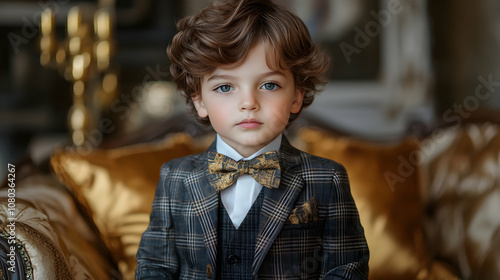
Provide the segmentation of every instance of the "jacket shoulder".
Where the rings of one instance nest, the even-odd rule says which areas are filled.
[[[346,171],[342,164],[333,160],[314,155],[301,151],[300,150],[301,160],[301,164],[307,172],[309,165],[311,170],[326,172],[336,172],[345,173]]]
[[[164,171],[185,171],[187,172],[196,170],[202,168],[207,161],[206,153],[201,153],[199,154],[195,154],[173,159],[163,164],[161,169],[163,174]]]
[[[306,153],[302,153],[302,163],[301,176],[306,184],[315,190],[317,199],[321,203],[332,203],[333,200],[336,203],[352,203],[353,201],[348,174],[344,166],[336,161],[313,155]]]

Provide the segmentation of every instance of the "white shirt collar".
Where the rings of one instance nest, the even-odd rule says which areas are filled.
[[[241,155],[233,148],[223,141],[221,137],[217,133],[216,148],[216,152],[227,156],[236,161],[242,160],[249,160],[269,151],[279,151],[281,144],[282,136],[281,132],[276,138],[267,145],[255,153],[250,156],[245,158]]]

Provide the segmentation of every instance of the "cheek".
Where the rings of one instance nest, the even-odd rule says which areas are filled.
[[[218,124],[222,124],[231,120],[231,114],[230,110],[228,110],[226,106],[213,106],[215,107],[210,107],[208,108],[208,112],[211,122],[213,126],[217,126]]]
[[[271,119],[273,123],[273,127],[277,129],[284,129],[288,123],[289,118],[290,114],[290,105],[288,104],[278,104],[280,105],[274,108],[278,108],[272,112],[272,116],[270,116],[270,121]]]

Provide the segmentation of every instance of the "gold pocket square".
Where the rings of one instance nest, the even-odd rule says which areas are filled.
[[[317,221],[318,217],[318,208],[317,201],[316,197],[312,197],[310,200],[292,210],[286,222],[284,223],[289,224],[303,224],[308,223],[313,221]]]

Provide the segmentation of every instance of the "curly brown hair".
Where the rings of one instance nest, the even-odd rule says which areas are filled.
[[[312,42],[308,29],[300,18],[270,0],[225,0],[214,2],[193,16],[183,18],[177,24],[178,32],[166,50],[171,63],[170,72],[174,81],[185,97],[191,111],[196,112],[191,98],[201,94],[201,85],[202,77],[214,71],[217,67],[244,61],[250,49],[258,42],[263,42],[270,54],[265,57],[270,69],[286,69],[291,71],[294,77],[295,86],[304,89],[305,93],[302,108],[309,106],[313,101],[315,95],[327,81],[322,76],[328,69],[330,62],[329,57]],[[201,123],[209,124],[208,118],[200,118],[194,114]],[[298,116],[300,112],[290,116],[289,124]]]

